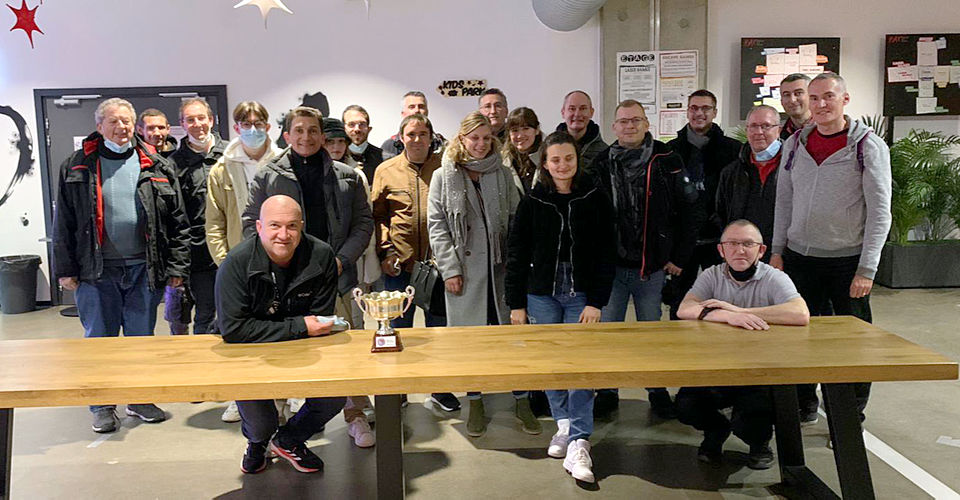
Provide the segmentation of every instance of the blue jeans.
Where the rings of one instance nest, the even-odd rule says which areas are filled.
[[[388,291],[403,291],[410,283],[411,274],[405,271],[401,271],[400,275],[394,276],[383,275],[384,285],[384,289]],[[408,328],[413,326],[415,312],[417,307],[412,305],[404,315],[391,321],[392,328]],[[435,316],[427,311],[423,311],[425,320],[425,327],[439,327],[446,326],[446,318],[443,316]]]
[[[626,313],[629,300],[632,296],[634,302],[636,321],[659,321],[661,317],[661,302],[662,290],[665,279],[665,272],[660,270],[651,274],[645,279],[640,275],[640,269],[617,266],[610,298],[607,305],[602,309],[602,322],[620,322],[625,321]],[[599,389],[598,392],[618,394],[618,389]],[[648,392],[667,392],[662,388],[647,388]]]
[[[76,295],[79,316],[87,338],[96,337],[118,337],[122,326],[124,336],[149,336],[154,334],[158,306],[164,290],[151,291],[148,283],[146,263],[123,266],[105,266],[99,278],[93,282],[80,282]],[[112,408],[116,405],[90,406],[91,412],[102,408]]]
[[[274,434],[286,443],[293,444],[303,443],[319,431],[335,416],[344,408],[346,397],[328,397],[326,398],[306,398],[304,405],[284,426],[279,426],[278,412],[273,400],[245,400],[237,401],[237,406],[242,420],[241,429],[243,434],[249,442],[262,443],[267,443]]]
[[[572,389],[570,390],[547,390],[546,393],[554,420],[569,419],[570,423],[569,440],[588,439],[593,429],[593,415],[594,389]],[[554,295],[548,296],[527,294],[527,316],[530,324],[578,323],[580,315],[586,305],[586,294],[579,292],[571,295],[568,287],[558,282]]]

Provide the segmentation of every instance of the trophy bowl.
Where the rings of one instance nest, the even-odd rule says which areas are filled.
[[[388,291],[372,292],[364,294],[358,287],[354,289],[352,295],[358,306],[365,314],[378,322],[378,328],[374,336],[371,352],[397,352],[403,350],[402,343],[395,329],[390,326],[390,321],[401,316],[410,308],[414,295],[414,290],[413,286],[407,286],[404,291]]]

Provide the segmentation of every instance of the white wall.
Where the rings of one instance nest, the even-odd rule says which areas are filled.
[[[39,6],[35,19],[45,34],[34,33],[35,49],[31,49],[22,31],[0,31],[0,105],[10,105],[23,114],[36,139],[32,90],[38,88],[227,84],[230,109],[241,100],[257,99],[276,115],[296,105],[303,94],[321,91],[329,97],[331,112],[337,118],[344,107],[357,102],[369,110],[373,128],[371,139],[377,144],[394,133],[399,120],[399,97],[409,89],[421,89],[429,96],[431,117],[437,130],[449,137],[454,135],[460,119],[477,106],[474,98],[444,99],[434,90],[443,79],[482,78],[505,91],[511,107],[526,105],[536,110],[546,131],[559,124],[562,96],[576,87],[599,96],[599,27],[595,18],[575,33],[557,33],[537,22],[529,2],[517,0],[370,0],[369,18],[362,0],[284,0],[294,15],[272,10],[266,31],[256,7],[231,8],[235,1],[155,0],[88,0],[81,2],[47,2]],[[37,240],[45,236],[38,154],[35,150],[35,171],[17,187],[13,198],[0,208],[0,255],[32,253],[46,257],[46,246]],[[0,185],[5,187],[16,163],[6,148],[7,129],[0,125]],[[18,218],[25,213],[31,222],[24,228]],[[39,299],[47,299],[48,290],[40,290]],[[28,7],[38,6],[39,0],[27,0]],[[0,14],[0,18],[12,22],[12,16]]]
[[[731,128],[738,123],[740,58],[740,37],[758,36],[762,37],[841,36],[840,74],[847,80],[851,101],[847,111],[853,117],[880,114],[882,110],[884,71],[884,35],[900,33],[951,33],[960,31],[960,5],[957,0],[922,0],[914,2],[895,0],[847,1],[825,0],[806,0],[801,2],[758,0],[708,0],[708,88],[715,92],[720,100],[720,123],[725,128]],[[960,132],[960,121],[956,116],[933,118],[896,118],[896,131],[899,136],[912,127],[943,131],[954,134]]]

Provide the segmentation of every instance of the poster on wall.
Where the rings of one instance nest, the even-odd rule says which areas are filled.
[[[779,86],[783,78],[792,73],[802,73],[812,77],[829,70],[839,74],[840,38],[765,38],[752,37],[741,39],[740,119],[745,119],[748,111],[755,105],[764,104],[772,106],[782,113],[783,111],[780,101]]]
[[[657,107],[658,91],[658,58],[656,52],[642,51],[635,52],[617,52],[617,97],[618,102],[629,99],[636,100],[642,104],[648,118],[651,134],[658,138],[659,132]]]
[[[651,134],[658,139],[671,137],[686,121],[685,113],[688,96],[698,88],[699,76],[698,50],[682,50],[680,51],[651,51],[621,52],[617,53],[617,90],[618,102],[628,99],[634,99],[643,105],[648,118]]]
[[[960,115],[960,33],[947,34],[886,34],[883,115],[888,116],[914,116],[931,114],[948,115]]]

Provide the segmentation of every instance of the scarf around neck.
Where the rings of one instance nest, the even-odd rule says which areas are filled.
[[[463,261],[467,235],[468,189],[473,189],[467,171],[480,173],[480,189],[477,194],[482,197],[483,211],[486,221],[487,235],[493,264],[500,264],[504,262],[505,237],[507,232],[509,212],[506,196],[500,194],[509,189],[515,189],[512,179],[508,178],[499,153],[493,152],[483,159],[460,163],[445,155],[442,161],[443,189],[441,193],[441,203],[445,210],[445,214],[457,254]]]

